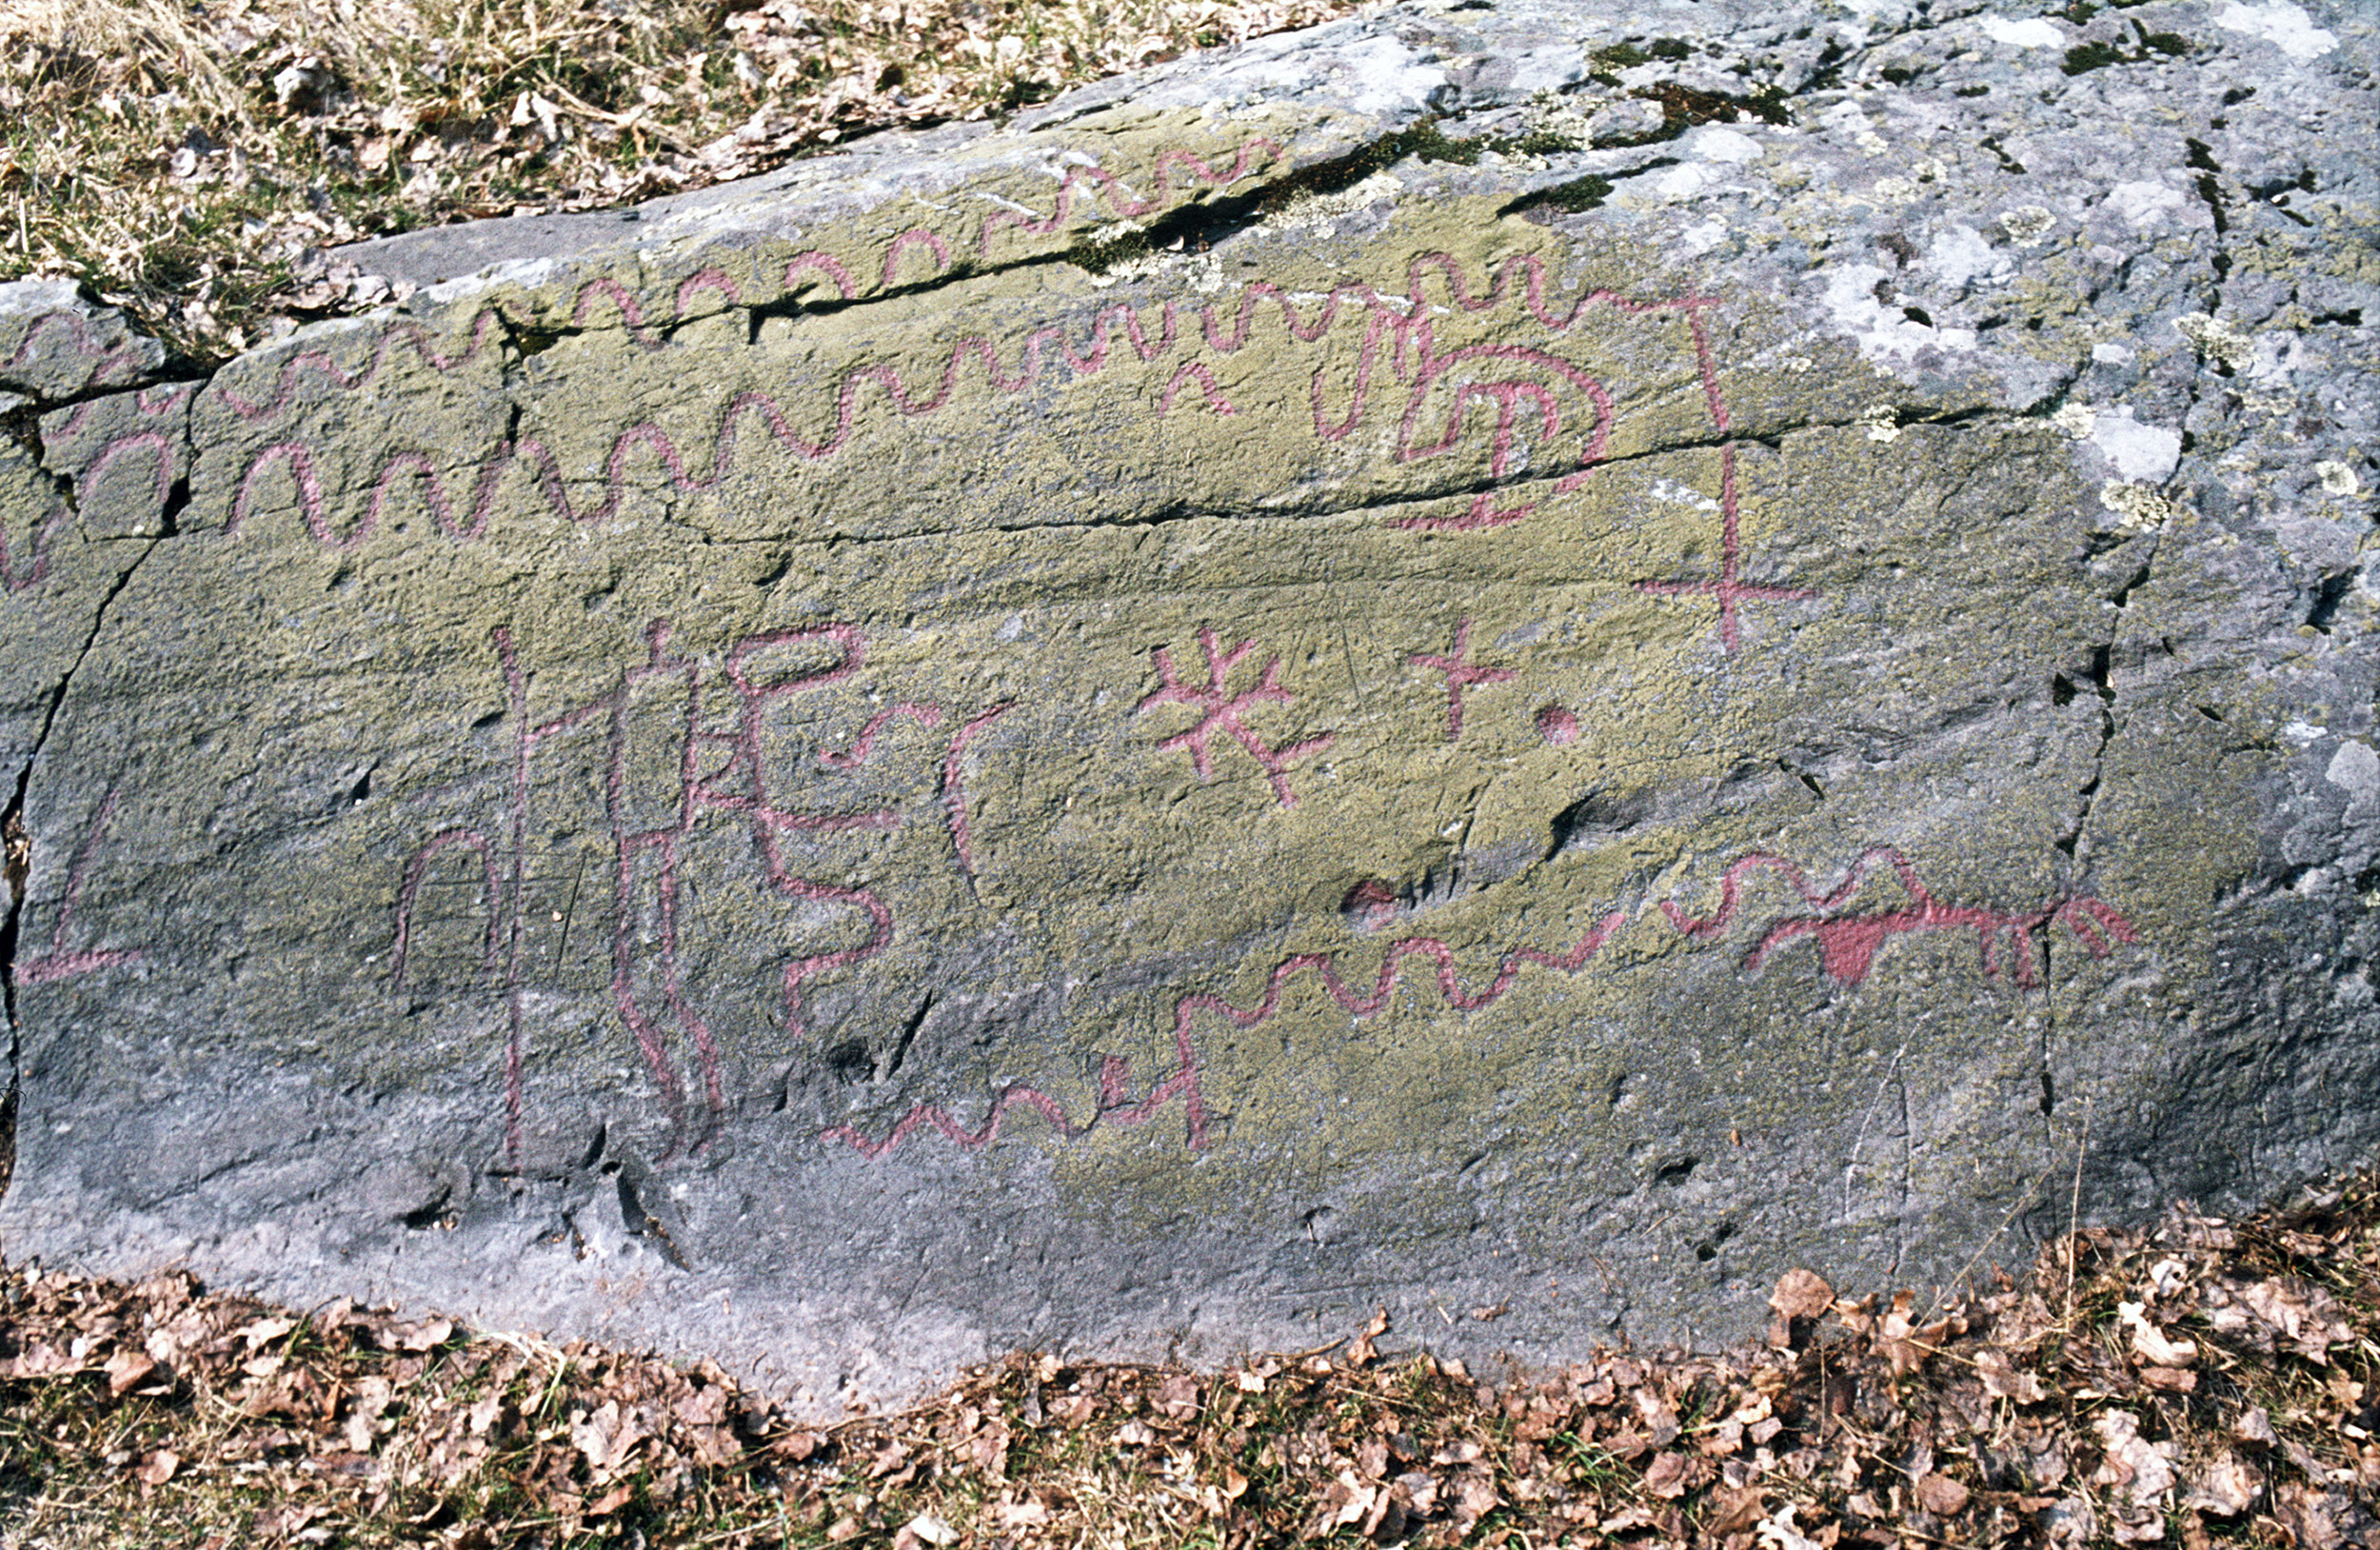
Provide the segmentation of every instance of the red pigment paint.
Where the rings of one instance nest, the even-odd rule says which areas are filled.
[[[31,987],[140,961],[146,956],[146,949],[93,949],[69,951],[66,944],[99,842],[117,806],[118,792],[109,791],[70,860],[66,888],[47,951],[41,957],[18,961],[13,969],[14,984],[22,987]]]
[[[874,891],[805,877],[788,846],[805,837],[891,830],[902,821],[893,807],[817,813],[784,807],[766,787],[764,728],[772,705],[851,679],[864,664],[864,639],[855,626],[837,625],[749,636],[733,645],[721,666],[671,651],[666,620],[648,626],[646,662],[625,672],[610,692],[538,721],[528,711],[528,684],[507,629],[493,633],[514,731],[507,833],[500,841],[480,830],[456,828],[432,837],[410,859],[399,890],[391,984],[404,987],[421,891],[431,864],[450,849],[475,855],[489,898],[482,970],[504,984],[510,1015],[506,1056],[507,1149],[517,1161],[520,1143],[525,980],[525,905],[532,762],[544,743],[581,726],[603,727],[606,745],[605,800],[614,864],[612,952],[614,1005],[663,1094],[681,1143],[704,1143],[725,1107],[716,1037],[683,987],[679,923],[681,849],[704,818],[723,814],[748,825],[754,858],[770,886],[789,900],[843,905],[866,924],[865,940],[837,950],[787,959],[781,970],[782,1017],[790,1035],[807,1037],[804,999],[810,982],[873,958],[894,940],[894,913]],[[670,815],[658,825],[638,820],[631,781],[630,715],[639,689],[650,685],[683,700]],[[947,827],[962,871],[972,876],[972,844],[964,783],[964,751],[1009,705],[1002,705],[962,720],[939,766]],[[820,765],[840,771],[863,765],[895,718],[938,730],[954,713],[939,705],[902,703],[872,717],[846,749],[819,749]],[[822,667],[776,680],[754,658],[797,646],[825,647],[831,655]],[[709,730],[702,707],[723,678],[737,705],[731,728]],[[689,1102],[673,1047],[690,1045],[702,1085],[700,1115]],[[652,944],[643,940],[640,906],[648,900],[659,918]]]
[[[1242,641],[1225,653],[1214,629],[1202,627],[1198,635],[1207,662],[1208,681],[1204,686],[1187,685],[1178,676],[1166,647],[1157,647],[1154,658],[1164,686],[1140,701],[1135,715],[1144,714],[1160,705],[1180,704],[1200,712],[1200,720],[1189,729],[1159,743],[1160,749],[1187,748],[1201,784],[1212,780],[1210,741],[1219,733],[1238,743],[1266,772],[1279,806],[1294,807],[1299,800],[1288,784],[1287,765],[1292,760],[1328,748],[1337,734],[1327,734],[1280,748],[1272,747],[1240,719],[1242,711],[1259,703],[1289,704],[1293,697],[1279,683],[1280,659],[1276,655],[1267,661],[1255,686],[1233,694],[1227,686],[1231,673],[1254,647],[1254,641]]]
[[[1458,623],[1450,650],[1444,654],[1418,654],[1407,657],[1408,664],[1434,667],[1445,674],[1448,702],[1448,742],[1459,740],[1463,718],[1465,690],[1477,685],[1508,681],[1517,676],[1513,670],[1480,667],[1466,661],[1467,644],[1473,622],[1467,617]]]
[[[1891,846],[1875,846],[1861,854],[1833,889],[1815,888],[1797,867],[1774,854],[1754,852],[1737,859],[1722,875],[1720,906],[1713,915],[1696,918],[1666,899],[1659,906],[1675,927],[1691,938],[1704,941],[1723,933],[1737,911],[1744,878],[1762,870],[1775,870],[1802,900],[1806,910],[1773,922],[1743,963],[1747,972],[1760,968],[1771,954],[1806,935],[1818,941],[1822,971],[1841,984],[1859,984],[1870,975],[1876,951],[1891,936],[1965,928],[1976,932],[1981,965],[1989,978],[1999,978],[1998,943],[2003,934],[2009,939],[2015,984],[2029,987],[2036,984],[2036,937],[2043,927],[2063,922],[2097,959],[2109,956],[2109,936],[2131,945],[2140,940],[2132,924],[2103,902],[2083,896],[2055,899],[2029,910],[2002,911],[1940,903],[1930,893],[1913,864]],[[1908,905],[1894,909],[1845,911],[1870,873],[1880,866],[1890,869],[1909,898]]]

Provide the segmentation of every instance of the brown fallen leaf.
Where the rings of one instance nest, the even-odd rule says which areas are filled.
[[[1389,1320],[1385,1307],[1380,1307],[1373,1318],[1346,1345],[1343,1353],[1347,1365],[1357,1367],[1367,1365],[1376,1359],[1375,1340],[1389,1328]]]
[[[182,1461],[172,1450],[160,1449],[132,1473],[144,1484],[153,1487],[162,1485],[173,1478]]]
[[[1028,1493],[1020,1497],[1004,1498],[994,1504],[994,1515],[1001,1529],[1011,1533],[1046,1526],[1051,1520],[1051,1511],[1036,1497]]]
[[[2124,1410],[2110,1410],[2093,1419],[2092,1429],[2099,1434],[2105,1457],[2095,1478],[2097,1483],[2115,1488],[2133,1508],[2159,1512],[2175,1481],[2169,1451],[2139,1437],[2137,1418]]]
[[[1985,1347],[1976,1353],[1975,1365],[1987,1393],[1994,1398],[2010,1399],[2020,1404],[2039,1403],[2046,1398],[2046,1392],[2038,1379],[2031,1372],[2015,1367],[2004,1353],[1992,1347]]]
[[[628,1503],[634,1495],[633,1486],[624,1483],[614,1487],[585,1508],[585,1517],[602,1517],[609,1515]]]
[[[1753,1527],[1762,1520],[1761,1491],[1755,1483],[1748,1483],[1739,1487],[1719,1486],[1713,1491],[1705,1506],[1707,1517],[1703,1526],[1708,1534],[1723,1537],[1736,1534]]]
[[[2170,1368],[2188,1367],[2195,1361],[2198,1353],[2195,1343],[2187,1340],[2170,1340],[2157,1325],[2146,1318],[2143,1303],[2126,1302],[2118,1304],[2118,1321],[2129,1328],[2133,1350],[2152,1365]]]
[[[2253,1506],[2264,1484],[2262,1473],[2236,1454],[2229,1451],[2207,1464],[2192,1482],[2184,1505],[2223,1518],[2237,1518]]]
[[[1919,1508],[1940,1517],[1952,1517],[1962,1511],[1968,1503],[1970,1493],[1965,1485],[1950,1476],[1936,1472],[1924,1474],[1913,1484],[1913,1494]]]
[[[1833,1305],[1835,1296],[1835,1290],[1824,1279],[1806,1269],[1796,1268],[1788,1271],[1780,1278],[1769,1300],[1771,1308],[1786,1319],[1814,1319],[1822,1315]]]
[[[1690,1461],[1685,1454],[1673,1451],[1658,1454],[1645,1472],[1643,1479],[1644,1488],[1655,1496],[1673,1500],[1682,1495],[1687,1488]]]
[[[233,1332],[236,1338],[243,1340],[251,1352],[264,1344],[278,1340],[294,1330],[298,1325],[294,1319],[274,1317],[258,1320]]]
[[[2301,1550],[2338,1550],[2349,1542],[2344,1525],[2351,1505],[2343,1493],[2330,1492],[2295,1482],[2287,1482],[2275,1488],[2275,1515]]]
[[[1167,1378],[1160,1384],[1156,1397],[1156,1404],[1160,1414],[1171,1421],[1187,1421],[1197,1416],[1200,1406],[1200,1385],[1196,1379],[1187,1374],[1178,1374]]]
[[[110,1395],[119,1398],[143,1381],[157,1369],[157,1363],[145,1353],[128,1348],[118,1351],[108,1360],[103,1368],[109,1379]]]
[[[413,1352],[426,1352],[445,1342],[453,1334],[454,1326],[449,1321],[434,1319],[423,1322],[389,1326],[380,1334],[383,1342],[392,1349]]]

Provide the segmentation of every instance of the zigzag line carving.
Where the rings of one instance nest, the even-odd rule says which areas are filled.
[[[554,515],[584,524],[610,520],[627,494],[630,459],[649,452],[681,493],[709,490],[733,472],[742,420],[756,415],[781,447],[808,462],[831,458],[852,439],[870,385],[902,418],[933,415],[953,401],[963,368],[977,363],[994,391],[1017,395],[1034,385],[1056,360],[1079,377],[1099,373],[1114,359],[1119,340],[1142,363],[1169,353],[1182,340],[1182,308],[1169,300],[1153,330],[1133,305],[1121,302],[1098,311],[1080,348],[1066,324],[1051,324],[1025,336],[1012,368],[986,336],[965,337],[951,347],[937,381],[920,390],[888,364],[847,370],[835,391],[832,423],[814,438],[795,430],[778,398],[753,389],[736,395],[723,409],[707,473],[695,474],[674,438],[649,420],[617,436],[605,461],[603,497],[583,510],[570,503],[559,459],[534,437],[500,445],[480,463],[466,515],[460,513],[431,458],[421,452],[393,453],[377,471],[366,512],[342,530],[332,523],[311,448],[300,440],[279,441],[253,455],[240,477],[225,533],[238,532],[255,507],[257,481],[277,467],[292,481],[304,525],[319,543],[350,547],[375,531],[393,489],[418,480],[440,532],[462,540],[481,537],[494,507],[499,481],[517,463],[526,464]],[[1456,394],[1443,432],[1429,439],[1420,425],[1429,395],[1445,373],[1469,361],[1515,362],[1552,373],[1574,388],[1594,409],[1578,467],[1553,485],[1557,494],[1577,488],[1605,455],[1613,416],[1612,399],[1600,384],[1567,360],[1525,346],[1480,346],[1437,352],[1424,290],[1428,278],[1442,273],[1455,305],[1473,312],[1494,308],[1520,292],[1529,310],[1550,328],[1569,328],[1593,307],[1637,314],[1683,311],[1700,330],[1700,313],[1714,299],[1695,296],[1643,303],[1598,288],[1557,314],[1545,303],[1545,265],[1532,254],[1505,260],[1482,295],[1471,292],[1456,259],[1435,252],[1413,260],[1404,295],[1391,297],[1360,285],[1339,288],[1304,313],[1292,294],[1265,281],[1251,285],[1229,312],[1200,308],[1198,337],[1219,355],[1248,346],[1259,311],[1273,304],[1288,335],[1304,344],[1321,341],[1345,305],[1361,308],[1365,318],[1348,407],[1336,415],[1325,402],[1326,374],[1318,368],[1309,391],[1316,436],[1329,444],[1351,435],[1369,408],[1384,344],[1393,374],[1412,385],[1398,423],[1397,460],[1410,463],[1449,452],[1461,435],[1470,403],[1486,399],[1497,411],[1490,473],[1503,474],[1519,407],[1528,404],[1549,434],[1559,415],[1550,389],[1532,381],[1465,383]],[[1196,380],[1211,410],[1236,413],[1201,362],[1177,367],[1155,406],[1158,416],[1171,411],[1182,382]],[[1497,508],[1483,490],[1467,517],[1404,522],[1403,526],[1493,527],[1526,516],[1535,503]]]
[[[844,1124],[822,1133],[876,1160],[924,1129],[965,1148],[980,1151],[997,1138],[1005,1114],[1021,1105],[1041,1113],[1062,1139],[1079,1137],[1100,1123],[1140,1124],[1175,1098],[1183,1099],[1188,1146],[1195,1152],[1207,1143],[1194,1029],[1201,1014],[1213,1014],[1242,1029],[1257,1027],[1278,1014],[1290,983],[1310,972],[1329,997],[1353,1018],[1371,1016],[1388,1004],[1407,959],[1422,958],[1435,964],[1437,990],[1450,1008],[1474,1012],[1499,1001],[1528,966],[1577,974],[1636,914],[1625,908],[1611,911],[1564,953],[1520,948],[1503,956],[1494,976],[1476,990],[1463,984],[1447,944],[1438,938],[1412,936],[1389,944],[1368,990],[1349,985],[1332,955],[1311,952],[1283,959],[1270,971],[1262,997],[1246,1006],[1206,992],[1185,995],[1176,1004],[1176,1067],[1146,1097],[1133,1103],[1125,1091],[1126,1065],[1120,1057],[1102,1057],[1098,1105],[1089,1120],[1075,1121],[1060,1101],[1038,1088],[1014,1083],[1000,1090],[983,1121],[970,1129],[941,1105],[921,1103],[880,1139]],[[1772,853],[1753,852],[1736,859],[1722,875],[1720,907],[1710,916],[1692,916],[1671,899],[1656,905],[1677,930],[1695,942],[1710,942],[1724,934],[1741,907],[1744,879],[1759,870],[1775,870],[1799,896],[1806,909],[1772,920],[1743,963],[1745,972],[1757,971],[1772,954],[1806,935],[1819,941],[1822,972],[1839,984],[1858,985],[1871,974],[1876,949],[1892,936],[1947,929],[1974,930],[1986,977],[1999,979],[1998,940],[2009,936],[2014,984],[2029,988],[2040,983],[2034,962],[2037,932],[2063,922],[2096,959],[2110,956],[2112,941],[2136,944],[2140,934],[2121,914],[2098,899],[2073,896],[2013,911],[1945,904],[1932,896],[1914,864],[1893,847],[1878,845],[1861,853],[1833,888],[1817,888],[1795,864]],[[1913,901],[1904,908],[1844,912],[1876,868],[1888,867]],[[1353,904],[1393,907],[1393,894],[1375,881],[1349,893]]]
[[[424,364],[444,374],[473,361],[506,313],[490,307],[473,316],[467,346],[450,354],[438,348],[428,328],[410,321],[394,324],[383,333],[368,361],[351,371],[325,349],[307,349],[282,362],[270,393],[259,401],[222,387],[216,396],[242,418],[253,422],[271,418],[290,407],[302,373],[315,371],[341,391],[358,390],[377,377],[394,351],[409,348]],[[1073,217],[1077,189],[1088,180],[1121,215],[1146,214],[1160,206],[1131,197],[1117,175],[1096,167],[1075,166],[1062,178],[1052,213],[1041,219],[1014,210],[994,211],[982,225],[977,247],[987,259],[995,233],[1012,225],[1037,236],[1055,233]],[[1169,188],[1176,169],[1200,182],[1222,188],[1248,175],[1262,159],[1281,153],[1275,142],[1257,136],[1240,146],[1231,166],[1220,170],[1186,150],[1168,149],[1157,157],[1160,179]],[[572,325],[583,326],[597,301],[607,299],[619,312],[626,334],[647,349],[664,346],[636,294],[613,278],[600,277],[584,283],[573,297]],[[879,290],[892,289],[901,258],[910,247],[923,247],[933,255],[935,276],[949,270],[951,247],[940,234],[921,226],[898,233],[882,262]],[[797,255],[783,269],[783,292],[790,294],[800,274],[814,269],[833,282],[842,300],[856,300],[858,293],[843,262],[822,249]],[[681,281],[674,293],[674,320],[684,319],[693,297],[705,289],[721,291],[736,306],[746,302],[743,290],[725,270],[712,265]],[[54,319],[78,331],[78,353],[98,354],[81,315],[60,311],[38,318],[9,366],[20,365],[32,349],[34,336]]]
[[[1201,1151],[1207,1143],[1207,1115],[1200,1086],[1194,1030],[1200,1014],[1214,1014],[1245,1030],[1276,1016],[1290,982],[1310,971],[1329,996],[1355,1019],[1373,1015],[1388,1003],[1407,958],[1424,958],[1436,964],[1435,984],[1449,1005],[1465,1013],[1489,1006],[1504,995],[1527,966],[1542,966],[1569,974],[1577,973],[1629,919],[1625,910],[1615,910],[1562,953],[1522,948],[1504,955],[1494,977],[1478,989],[1466,988],[1456,969],[1452,948],[1437,938],[1414,937],[1392,943],[1381,960],[1369,993],[1350,989],[1330,954],[1297,954],[1275,964],[1259,1001],[1244,1007],[1213,993],[1190,993],[1177,1003],[1174,1032],[1176,1065],[1137,1103],[1127,1095],[1128,1064],[1121,1056],[1102,1056],[1097,1106],[1089,1121],[1076,1122],[1059,1100],[1034,1086],[1013,1083],[998,1092],[982,1123],[969,1129],[942,1105],[921,1103],[879,1139],[849,1125],[831,1127],[821,1138],[849,1145],[870,1161],[883,1157],[922,1129],[930,1129],[963,1148],[980,1151],[996,1140],[1006,1113],[1021,1105],[1041,1114],[1062,1138],[1080,1137],[1100,1123],[1131,1126],[1145,1123],[1177,1098],[1182,1102],[1188,1148]]]

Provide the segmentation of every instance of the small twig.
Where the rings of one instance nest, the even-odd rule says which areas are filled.
[[[2087,1094],[2085,1101],[2085,1114],[2081,1135],[2078,1143],[2070,1207],[2070,1228],[2065,1247],[2067,1265],[2067,1281],[2062,1322],[2071,1328],[2073,1314],[2074,1286],[2078,1262],[2078,1246],[2079,1199],[2083,1163],[2087,1152],[2092,1108],[2092,1098]]]

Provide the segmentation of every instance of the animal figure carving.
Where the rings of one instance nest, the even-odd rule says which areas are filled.
[[[1806,936],[1818,942],[1822,971],[1839,984],[1858,985],[1870,976],[1877,951],[1892,937],[1947,930],[1973,930],[1976,935],[1981,964],[1988,977],[2000,977],[1999,944],[2008,940],[2014,982],[2027,988],[2037,984],[2038,933],[2052,925],[2064,923],[2095,958],[2108,956],[2110,937],[2131,945],[2139,940],[2133,925],[2105,903],[2086,896],[2056,899],[2029,909],[2008,911],[1947,904],[1934,897],[1910,861],[1891,846],[1874,846],[1860,855],[1832,890],[1815,887],[1798,868],[1779,856],[1755,852],[1737,859],[1722,875],[1720,907],[1710,916],[1695,917],[1670,900],[1659,906],[1676,928],[1696,941],[1724,934],[1739,909],[1745,878],[1764,870],[1777,872],[1802,900],[1806,909],[1773,920],[1744,961],[1746,972],[1757,971],[1771,956]],[[1910,902],[1896,908],[1847,908],[1877,867],[1889,868]]]

